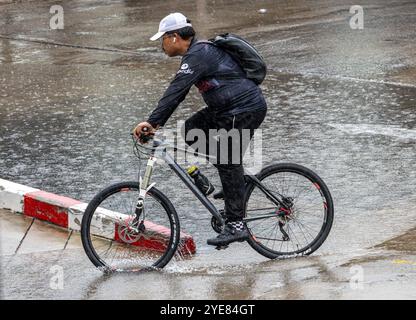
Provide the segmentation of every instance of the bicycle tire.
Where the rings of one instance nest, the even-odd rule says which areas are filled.
[[[323,200],[322,204],[323,216],[322,225],[317,235],[313,238],[311,242],[302,247],[295,250],[284,252],[280,250],[273,250],[260,239],[264,238],[273,243],[280,241],[282,243],[289,240],[284,240],[284,235],[281,239],[273,238],[257,237],[248,221],[246,225],[249,231],[250,235],[248,242],[252,248],[265,257],[272,259],[286,257],[291,257],[305,255],[309,255],[317,250],[323,243],[326,239],[331,229],[334,217],[334,207],[332,197],[328,188],[322,179],[315,173],[311,170],[303,166],[290,163],[273,163],[262,169],[256,176],[263,183],[266,179],[273,175],[277,176],[278,174],[287,173],[297,177],[304,177],[305,181],[311,182],[311,190],[315,188]],[[254,190],[262,191],[251,182],[247,185],[245,197],[245,207],[244,214],[245,218],[253,217],[254,213],[257,209],[250,209],[248,206]],[[290,196],[290,194],[283,194],[286,190],[280,190],[279,193],[285,196]],[[299,229],[302,229],[303,224],[299,224]],[[292,220],[295,221],[294,214]],[[288,188],[286,192],[290,193]],[[288,224],[292,221],[289,220]]]
[[[103,209],[99,206],[112,196],[129,190],[135,193],[131,196],[139,196],[139,183],[134,181],[128,181],[111,185],[100,192],[94,197],[88,205],[83,216],[81,227],[81,236],[84,249],[88,257],[93,264],[105,272],[118,271],[125,271],[125,270],[109,265],[96,251],[92,243],[91,236],[97,237],[91,234],[91,222],[94,215],[98,212],[97,208]],[[167,265],[176,252],[180,239],[180,227],[178,215],[174,207],[168,198],[160,191],[153,187],[146,193],[145,207],[149,197],[150,197],[160,204],[165,211],[167,216],[166,224],[169,223],[169,227],[170,233],[164,241],[168,241],[166,245],[166,249],[155,262],[148,266],[142,268],[134,267],[130,268],[129,271],[136,271],[146,269],[162,268]],[[119,244],[120,241],[123,246],[130,246],[119,239],[104,239],[111,242],[110,247],[113,242]],[[131,244],[130,248],[138,251],[138,248]]]

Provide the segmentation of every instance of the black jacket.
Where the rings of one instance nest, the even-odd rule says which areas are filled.
[[[198,42],[194,37],[188,50],[182,58],[180,67],[175,77],[159,102],[157,107],[151,114],[147,121],[154,126],[159,125],[163,127],[178,105],[182,102],[189,91],[192,85],[196,85],[201,93],[209,111],[214,115],[233,115],[244,112],[257,110],[266,108],[266,103],[261,90],[252,80],[246,78],[244,72],[237,62],[228,54],[223,50],[213,45],[203,42]],[[241,78],[235,78],[236,73],[240,74]],[[232,78],[226,76],[233,74]]]

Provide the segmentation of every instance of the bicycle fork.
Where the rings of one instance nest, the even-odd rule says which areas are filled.
[[[143,179],[139,176],[140,191],[135,210],[135,214],[136,216],[134,220],[138,222],[143,212],[142,220],[139,225],[139,230],[144,231],[144,223],[145,215],[144,206],[144,202],[146,194],[156,183],[151,183],[150,185],[150,181],[153,171],[153,167],[157,159],[155,157],[151,156],[148,161]]]

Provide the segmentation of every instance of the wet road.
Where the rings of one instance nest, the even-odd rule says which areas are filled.
[[[201,37],[208,37],[223,31],[232,31],[246,37],[256,45],[267,61],[270,71],[262,87],[269,105],[269,112],[263,126],[263,160],[293,161],[310,167],[322,176],[330,188],[335,202],[336,218],[329,238],[313,259],[319,259],[341,253],[352,255],[408,230],[416,224],[416,161],[416,102],[415,41],[416,3],[409,1],[372,1],[364,5],[365,23],[363,31],[349,28],[350,8],[341,1],[299,1],[283,2],[278,5],[273,1],[213,3],[209,1],[192,1],[170,2],[155,1],[151,4],[126,1],[69,1],[64,3],[65,30],[49,30],[49,7],[56,2],[0,4],[0,162],[0,177],[24,184],[87,201],[99,190],[112,182],[136,178],[137,164],[128,134],[133,126],[148,115],[168,84],[178,65],[178,59],[167,59],[156,45],[148,41],[162,16],[179,8],[192,19]],[[216,268],[226,271],[230,264],[239,263],[252,270],[243,274],[262,273],[265,260],[250,250],[243,256],[213,252],[204,243],[212,235],[205,210],[190,194],[178,191],[179,179],[169,175],[167,167],[158,167],[154,179],[176,206],[184,229],[195,237],[199,250],[196,258],[186,262],[185,273],[198,279],[198,270],[212,260]],[[204,104],[194,88],[167,124],[174,129],[177,120],[184,120]],[[204,166],[203,171],[218,186],[215,168]],[[74,255],[65,264],[76,268],[80,255]],[[109,280],[103,285],[128,282],[122,277]],[[272,277],[278,273],[276,268],[263,273]],[[274,262],[288,268],[296,262]],[[171,278],[183,277],[180,268]],[[265,15],[258,12],[259,8],[267,8]]]
[[[415,299],[414,285],[416,285],[415,230],[396,238],[370,250],[359,250],[351,254],[340,253],[307,257],[285,260],[266,260],[253,256],[245,244],[233,245],[234,258],[230,259],[228,251],[205,250],[190,260],[174,260],[161,271],[142,273],[124,273],[105,275],[93,268],[85,258],[78,233],[70,233],[57,227],[19,215],[13,214],[5,210],[0,210],[1,269],[4,276],[1,279],[3,299],[179,299],[355,299],[386,299],[386,293],[389,299]]]

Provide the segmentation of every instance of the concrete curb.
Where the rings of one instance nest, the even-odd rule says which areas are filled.
[[[22,185],[4,179],[0,179],[0,208],[6,209],[32,217],[65,228],[69,230],[80,231],[81,223],[83,214],[88,204],[74,199],[58,195]],[[148,248],[154,250],[161,250],[167,243],[167,235],[170,231],[166,228],[147,221],[145,225],[148,235],[131,244],[138,246]],[[106,231],[110,230],[114,240],[122,242],[118,230],[118,224],[108,218],[110,217],[122,221],[129,216],[114,212],[104,209],[102,209],[103,215],[97,220],[91,223],[101,226],[105,225]],[[190,255],[196,253],[196,246],[193,239],[190,235],[181,232],[178,250],[181,255]],[[166,242],[161,242],[161,239]]]

